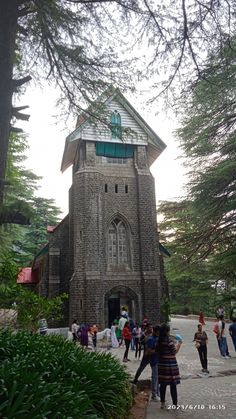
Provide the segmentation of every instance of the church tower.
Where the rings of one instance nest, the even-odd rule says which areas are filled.
[[[62,163],[62,171],[73,164],[73,180],[69,195],[69,247],[71,276],[69,282],[69,321],[76,317],[79,323],[96,323],[103,327],[110,326],[112,321],[120,315],[121,307],[126,306],[130,317],[139,322],[146,315],[151,322],[157,322],[160,318],[161,287],[159,246],[157,229],[154,181],[150,171],[150,166],[164,149],[165,145],[125,98],[118,89],[113,89],[98,101],[97,111],[98,119],[87,114],[79,117],[75,131],[67,137]]]

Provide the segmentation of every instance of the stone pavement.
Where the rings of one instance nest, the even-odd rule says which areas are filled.
[[[204,328],[208,335],[208,367],[210,374],[202,374],[198,353],[192,341],[199,320],[188,319],[184,318],[173,318],[171,322],[171,334],[180,333],[183,338],[183,343],[177,356],[181,377],[181,383],[178,387],[178,399],[181,409],[175,411],[172,409],[169,388],[167,390],[167,400],[166,398],[167,409],[164,411],[160,409],[160,403],[150,401],[147,408],[146,419],[172,419],[180,416],[187,419],[216,419],[220,418],[229,419],[236,419],[236,354],[230,337],[228,333],[228,324],[226,327],[226,333],[229,350],[232,358],[228,359],[224,359],[220,356],[215,335],[212,330],[213,328],[213,321],[207,321]],[[130,351],[129,355],[130,361],[125,365],[132,378],[133,377],[140,362],[134,359],[134,352]],[[140,380],[148,380],[150,383],[151,370],[149,366],[141,374]],[[124,348],[112,349],[110,351],[122,361]]]

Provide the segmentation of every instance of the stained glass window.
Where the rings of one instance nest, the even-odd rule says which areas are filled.
[[[121,119],[121,117],[117,110],[116,110],[112,113],[111,118],[111,126],[112,138],[117,139],[115,138],[121,139],[122,137]]]

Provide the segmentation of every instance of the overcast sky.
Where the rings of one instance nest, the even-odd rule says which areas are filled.
[[[70,132],[74,130],[76,121],[72,119],[70,121],[58,120],[54,116],[59,114],[59,110],[55,107],[55,99],[54,92],[49,89],[32,88],[27,91],[25,96],[21,98],[21,105],[26,104],[30,106],[29,112],[31,116],[29,122],[25,123],[21,125],[28,136],[29,148],[27,161],[25,163],[26,167],[30,169],[36,174],[43,177],[40,183],[41,187],[37,194],[46,198],[53,198],[57,206],[61,208],[63,217],[68,213],[68,190],[71,184],[71,168],[62,174],[60,170],[66,135]],[[134,103],[130,97],[125,94],[127,98],[139,113],[167,145],[166,149],[151,167],[151,171],[155,179],[157,204],[159,200],[169,200],[174,199],[183,194],[184,174],[184,170],[179,160],[175,160],[180,153],[177,148],[177,143],[172,133],[176,126],[174,120],[162,113],[155,116],[155,106],[149,110],[141,105],[141,101],[137,104],[137,95]]]

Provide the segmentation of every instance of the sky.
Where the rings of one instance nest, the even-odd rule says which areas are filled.
[[[46,88],[33,87],[28,89],[25,94],[21,99],[21,105],[29,105],[30,120],[21,124],[28,137],[29,148],[25,165],[29,169],[42,178],[39,184],[41,186],[37,193],[41,197],[54,199],[56,204],[62,211],[62,218],[68,213],[68,191],[72,182],[71,168],[67,169],[62,175],[60,169],[66,136],[75,129],[75,125],[76,121],[71,118],[67,121],[59,117],[60,111],[56,106],[56,97],[53,90]],[[151,171],[155,179],[156,195],[157,205],[159,201],[175,199],[183,194],[183,188],[185,180],[184,169],[179,159],[177,158],[180,153],[173,132],[176,127],[176,122],[173,117],[166,116],[164,111],[155,116],[155,106],[147,108],[137,101],[138,96],[136,95],[135,101],[124,93],[127,98],[144,119],[165,143],[168,146],[151,167]]]

